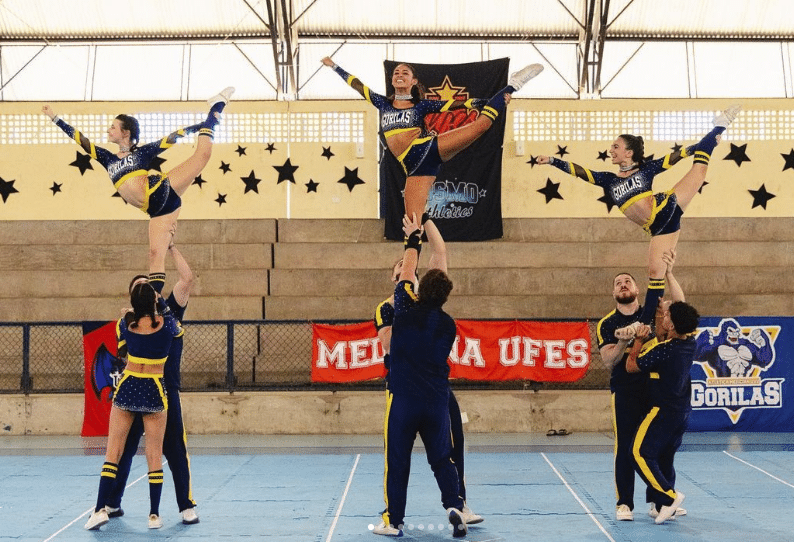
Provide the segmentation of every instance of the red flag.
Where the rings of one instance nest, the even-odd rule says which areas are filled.
[[[85,373],[84,391],[85,401],[83,426],[81,436],[108,436],[108,431],[110,410],[112,405],[112,398],[123,369],[123,363],[117,356],[117,343],[115,329],[116,321],[99,325],[87,323],[83,323],[83,338]]]

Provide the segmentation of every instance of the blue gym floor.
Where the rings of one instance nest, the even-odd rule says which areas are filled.
[[[387,539],[370,533],[383,507],[383,455],[379,436],[242,436],[228,435],[189,437],[195,498],[201,523],[189,526],[181,524],[167,467],[161,507],[163,529],[147,529],[148,497],[145,457],[136,456],[123,504],[126,514],[94,532],[82,529],[95,500],[105,440],[70,437],[0,437],[0,541],[43,541],[260,540],[292,542],[377,541]],[[615,521],[611,435],[593,433],[548,437],[543,434],[497,435],[467,434],[466,470],[469,506],[486,520],[471,528],[465,540],[480,542],[707,541],[731,542],[794,540],[794,433],[689,433],[676,459],[679,489],[685,493],[688,515],[663,525],[654,525],[644,502],[644,484],[637,478],[634,522]],[[414,456],[408,498],[405,539],[424,541],[452,540],[435,482],[419,444]]]

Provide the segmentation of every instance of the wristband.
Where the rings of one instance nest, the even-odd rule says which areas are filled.
[[[406,250],[411,248],[416,249],[418,253],[421,252],[421,230],[416,230],[404,239],[404,245]]]

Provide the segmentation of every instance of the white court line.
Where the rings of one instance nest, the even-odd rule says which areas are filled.
[[[70,522],[42,542],[48,542],[54,539],[58,535],[67,529],[75,523],[93,511],[95,507],[91,507],[85,512]],[[148,472],[130,483],[124,488],[127,489],[131,487],[138,482],[144,478],[148,477]],[[167,461],[163,461],[163,466],[167,465]]]
[[[775,480],[789,487],[794,488],[794,485],[781,479],[762,469],[746,461],[739,458],[724,450],[722,452],[730,457],[763,473]]]
[[[569,491],[591,519],[598,527],[605,536],[612,542],[616,542],[606,530],[591,511],[590,511],[586,505],[575,492],[564,478],[543,452],[540,454],[549,465],[554,472],[560,479]]]
[[[357,454],[355,461],[348,479],[338,508],[334,518],[327,537],[325,542],[330,542],[332,538],[335,528],[341,513],[342,508],[344,504],[356,469],[359,461],[361,454]]]

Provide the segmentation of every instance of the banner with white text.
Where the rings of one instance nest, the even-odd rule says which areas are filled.
[[[696,336],[697,344],[694,363],[691,371],[692,385],[691,405],[693,409],[689,425],[689,431],[746,431],[780,432],[791,431],[794,426],[794,398],[789,388],[794,375],[794,364],[789,357],[794,351],[794,317],[711,317],[702,319]]]
[[[586,373],[590,363],[590,337],[587,322],[488,321],[456,320],[458,333],[449,358],[451,368],[450,377],[482,381],[530,380],[544,382],[572,382],[581,379]],[[312,381],[330,383],[359,382],[386,376],[383,361],[384,351],[371,321],[362,324],[340,325],[313,324],[313,346]]]

